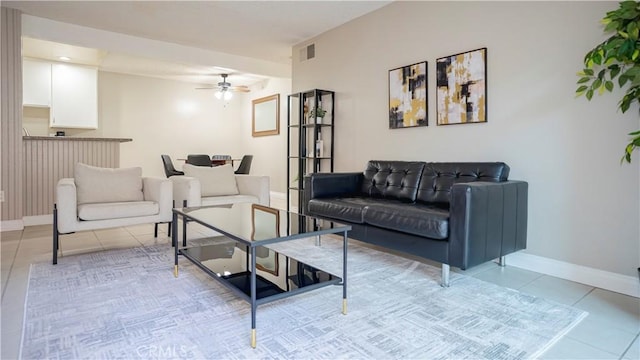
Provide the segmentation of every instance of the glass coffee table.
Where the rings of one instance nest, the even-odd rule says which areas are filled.
[[[343,286],[342,314],[347,313],[347,234],[351,226],[334,223],[328,229],[317,229],[313,218],[256,204],[240,203],[240,204],[173,209],[172,230],[172,243],[175,249],[174,277],[178,277],[178,256],[182,255],[251,305],[251,347],[256,348],[256,312],[258,306],[267,303],[331,285]],[[270,249],[266,245],[312,237],[316,238],[316,245],[320,245],[320,236],[328,234],[343,234],[343,269],[341,277],[322,270]],[[197,240],[198,245],[187,246],[186,236],[188,222],[198,223],[220,234],[214,237]],[[183,247],[178,246],[178,217],[183,219]]]

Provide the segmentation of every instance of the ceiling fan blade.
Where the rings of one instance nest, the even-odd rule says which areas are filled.
[[[247,86],[241,85],[243,86],[233,86],[229,87],[230,90],[236,92],[250,92],[250,90]]]
[[[219,88],[216,87],[199,87],[194,89],[201,90],[215,90]]]

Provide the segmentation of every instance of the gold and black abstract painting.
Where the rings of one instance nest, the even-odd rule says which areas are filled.
[[[487,85],[486,81],[487,67],[486,59],[487,47],[437,59],[436,63],[437,103],[437,124],[442,125],[487,122]]]
[[[422,62],[395,69],[389,71],[389,128],[392,129],[409,127],[424,126],[428,126],[427,111],[427,62]]]

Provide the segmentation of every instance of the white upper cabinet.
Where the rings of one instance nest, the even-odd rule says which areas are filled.
[[[51,118],[50,127],[78,128],[83,128],[94,129],[98,128],[98,103],[97,90],[98,74],[97,69],[71,65],[54,63],[52,66]]]
[[[51,103],[51,63],[25,59],[23,62],[23,104],[27,106],[50,107]]]
[[[62,63],[55,63],[27,59],[23,61],[23,106],[50,107],[50,127],[65,128],[75,128],[98,129],[98,71],[94,68]]]

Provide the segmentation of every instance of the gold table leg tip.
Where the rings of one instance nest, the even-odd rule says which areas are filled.
[[[342,314],[346,315],[347,313],[347,299],[343,299],[342,308]]]
[[[251,332],[251,347],[255,349],[256,347],[256,329],[252,329]]]
[[[178,275],[178,265],[175,265],[174,268],[174,277],[176,277],[177,279]]]

